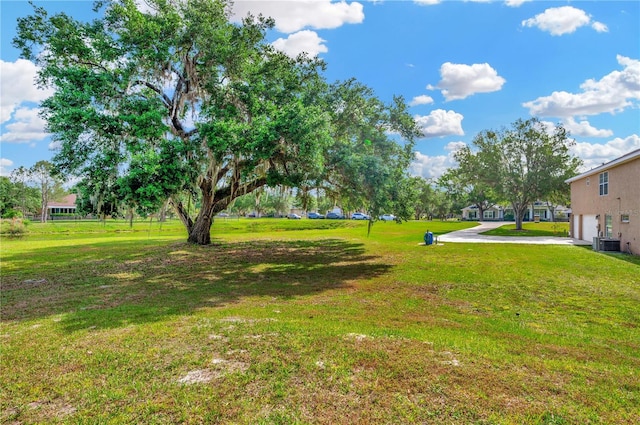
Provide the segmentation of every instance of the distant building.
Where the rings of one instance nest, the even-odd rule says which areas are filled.
[[[472,205],[462,209],[462,220],[479,221],[504,221],[504,209],[502,206],[496,205],[493,206],[484,210],[481,218],[480,215],[479,209],[476,205]]]
[[[552,210],[546,202],[542,201],[536,201],[525,210],[523,221],[533,221],[537,219],[540,221],[568,221],[570,209],[562,205],[556,205]],[[505,221],[515,221],[514,216],[514,212],[513,207],[509,206],[505,208]]]
[[[571,200],[572,218],[570,223],[571,235],[575,238],[591,242],[596,238],[619,240],[620,250],[625,251],[630,250],[635,254],[640,255],[640,148],[610,162],[567,180],[571,187]]]
[[[59,201],[50,201],[47,205],[47,216],[51,218],[53,214],[76,214],[76,194],[71,194],[66,196]]]
[[[482,217],[479,217],[479,209],[474,205],[462,209],[462,220],[489,221],[515,221],[514,212],[512,206],[507,206],[495,205],[483,211]],[[524,214],[523,221],[533,221],[536,217],[541,221],[568,221],[568,217],[570,210],[564,206],[556,206],[553,210],[548,206],[546,202],[540,201],[535,201],[532,205],[528,206]]]

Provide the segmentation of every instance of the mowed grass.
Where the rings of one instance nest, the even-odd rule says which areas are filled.
[[[436,222],[376,223],[367,238],[366,223],[346,221],[217,220],[213,228],[214,245],[203,247],[186,244],[183,230],[170,224],[144,231],[83,233],[69,224],[68,232],[34,232],[21,240],[2,239],[2,291],[0,419],[4,423],[149,423],[318,424],[439,423],[482,424],[634,424],[640,422],[640,258],[596,253],[583,247],[475,244],[421,245],[426,229],[439,235],[474,223]]]
[[[567,237],[569,230],[569,222],[541,222],[537,223],[533,222],[524,222],[521,230],[516,230],[516,224],[510,224],[494,229],[492,229],[482,233],[483,235],[500,236],[544,236]]]

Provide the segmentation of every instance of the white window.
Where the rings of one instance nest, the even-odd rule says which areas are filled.
[[[607,238],[611,238],[613,234],[612,223],[612,216],[610,215],[605,215],[605,237]]]
[[[494,211],[484,211],[483,214],[483,218],[488,219],[493,219],[494,217]]]
[[[630,221],[630,215],[628,214],[622,214],[621,217],[621,222],[624,223],[629,223]]]
[[[608,195],[608,172],[604,172],[599,174],[599,192],[600,196]]]

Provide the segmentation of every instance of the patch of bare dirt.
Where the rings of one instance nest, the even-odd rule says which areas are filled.
[[[183,377],[178,380],[178,382],[187,385],[206,383],[223,377],[229,374],[237,372],[244,372],[249,368],[249,364],[244,362],[214,358],[211,362],[211,367],[204,369],[190,371]]]
[[[55,400],[37,400],[29,403],[25,406],[27,410],[36,412],[37,416],[44,418],[49,418],[50,420],[54,418],[59,419],[63,419],[75,413],[78,410],[70,404],[60,399]],[[11,409],[7,409],[7,412],[3,412],[3,416],[7,414],[10,416],[16,416],[20,414],[20,410],[15,408]],[[3,421],[8,418],[3,417]],[[18,424],[22,422],[14,422]]]
[[[196,370],[190,371],[183,377],[178,380],[178,382],[186,385],[202,383],[206,383],[216,378],[217,377],[214,372],[208,369],[204,369],[202,370]]]
[[[367,335],[363,334],[350,333],[345,336],[349,339],[352,339],[358,341],[362,341],[370,339],[374,339],[373,338]]]

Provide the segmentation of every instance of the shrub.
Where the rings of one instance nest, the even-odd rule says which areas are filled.
[[[16,218],[12,218],[9,224],[9,228],[5,231],[10,237],[15,238],[19,238],[23,236],[26,232],[26,223],[22,219]]]
[[[19,211],[12,209],[8,209],[10,210],[5,211],[3,215],[2,214],[2,218],[7,219],[11,219],[22,218],[23,216],[21,211]]]

